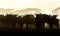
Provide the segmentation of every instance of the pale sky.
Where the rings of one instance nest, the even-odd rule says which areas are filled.
[[[36,8],[40,9],[44,11],[44,13],[47,13],[48,15],[49,11],[53,10],[58,7],[60,6],[60,0],[0,0],[0,8],[10,8],[19,9],[32,8]]]

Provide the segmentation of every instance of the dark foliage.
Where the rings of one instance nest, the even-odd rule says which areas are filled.
[[[38,31],[38,32],[42,30],[43,31],[45,31],[45,26],[44,28],[45,23],[48,23],[49,25],[49,30],[53,30],[51,29],[55,30],[53,29],[53,25],[56,25],[58,28],[59,30],[59,21],[60,20],[56,19],[57,15],[52,15],[54,16],[43,14],[36,14],[36,18],[32,15],[26,15],[22,17],[23,16],[18,16],[17,18],[17,15],[7,14],[6,16],[2,15],[0,15],[0,26],[1,31],[14,31],[18,32],[19,31],[23,32],[26,31],[26,32],[31,31],[29,32],[34,31],[34,32]],[[29,25],[35,25],[35,29],[29,28],[28,24]],[[23,25],[26,24],[26,29],[23,28]],[[1,25],[5,25],[5,27],[1,26]],[[47,31],[47,30],[46,29],[46,31]]]

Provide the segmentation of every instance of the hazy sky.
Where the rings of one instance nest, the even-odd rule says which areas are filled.
[[[18,9],[31,8],[38,8],[42,10],[47,13],[48,12],[60,6],[60,0],[0,0],[0,8],[13,8]]]

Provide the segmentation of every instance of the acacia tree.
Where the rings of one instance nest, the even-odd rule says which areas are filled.
[[[41,14],[36,14],[36,20],[35,18],[37,30],[39,30],[44,29],[44,25],[46,21],[46,19],[48,16],[49,15]]]
[[[33,15],[27,15],[23,16],[23,21],[26,25],[26,26],[28,30],[28,25],[35,24],[35,19]]]
[[[5,26],[6,28],[5,24],[6,25],[4,21],[5,16],[4,15],[0,15],[0,21],[1,27]]]
[[[16,21],[17,20],[16,15],[8,14],[5,16],[5,22],[7,25],[8,28],[10,24],[11,25],[13,29],[15,27]]]
[[[57,25],[55,26],[59,27],[58,23],[59,25],[59,20],[55,18],[58,16],[56,15],[51,16],[49,15],[48,19],[47,17],[47,22],[49,25],[49,29],[52,30],[53,30],[53,25]]]
[[[19,29],[21,29],[23,26],[23,21],[22,16],[18,16],[17,19],[17,24],[19,25]]]
[[[57,26],[58,30],[59,28],[59,21],[56,17],[59,15],[53,15],[54,21],[54,25]]]

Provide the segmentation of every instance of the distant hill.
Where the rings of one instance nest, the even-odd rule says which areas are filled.
[[[15,9],[8,9],[0,8],[0,14],[5,14],[9,13]]]
[[[55,9],[51,11],[55,14],[53,15],[60,15],[60,7],[55,8],[57,9]]]
[[[60,7],[55,8],[57,9],[52,10],[52,12],[54,15],[58,15],[57,18],[60,19]]]
[[[26,8],[28,9],[17,10],[11,13],[14,14],[22,15],[29,14],[40,14],[41,12],[41,10],[34,8]]]

